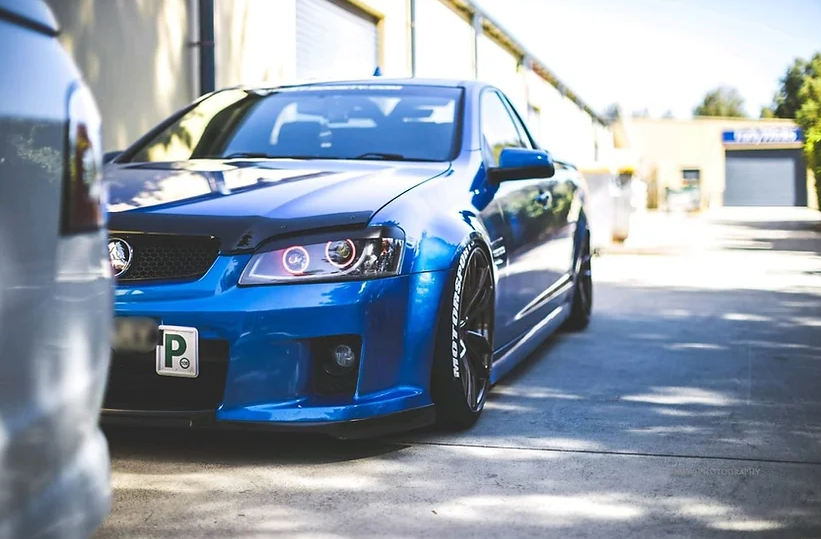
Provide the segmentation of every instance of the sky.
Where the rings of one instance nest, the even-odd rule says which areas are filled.
[[[779,80],[795,57],[809,58],[814,52],[821,52],[821,0],[474,0],[494,19],[511,33],[577,95],[595,110],[602,112],[612,103],[619,103],[626,114],[647,108],[652,116],[661,116],[670,110],[676,118],[688,118],[706,92],[721,85],[736,87],[744,97],[748,115],[757,117],[762,106],[771,104]]]

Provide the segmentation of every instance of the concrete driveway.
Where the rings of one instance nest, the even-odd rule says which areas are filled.
[[[423,432],[388,440],[344,443],[313,437],[147,431],[110,432],[115,500],[112,516],[96,536],[129,538],[236,537],[398,538],[411,537],[756,537],[799,538],[821,537],[821,225],[812,211],[752,209],[721,212],[698,218],[643,216],[644,227],[624,245],[594,260],[595,316],[587,333],[557,336],[493,390],[484,415],[474,429],[458,434]]]

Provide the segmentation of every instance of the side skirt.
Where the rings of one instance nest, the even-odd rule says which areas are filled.
[[[501,350],[501,355],[493,363],[491,375],[491,384],[495,384],[499,380],[521,361],[537,348],[546,338],[557,330],[567,318],[570,312],[570,305],[565,302],[557,307],[542,320],[505,350]]]

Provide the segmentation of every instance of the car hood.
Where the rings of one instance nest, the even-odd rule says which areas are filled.
[[[310,160],[223,161],[210,159],[168,163],[111,164],[104,169],[109,188],[109,230],[120,232],[145,232],[167,234],[211,235],[220,239],[223,253],[252,249],[268,238],[324,228],[365,226],[380,208],[409,189],[449,170],[449,163],[428,163]]]
[[[109,190],[109,230],[120,232],[141,232],[171,234],[210,235],[220,239],[223,253],[253,249],[268,238],[324,228],[365,226],[379,209],[398,196],[423,182],[446,172],[450,163],[427,163],[313,160],[267,160],[263,161],[221,160],[192,160],[170,163],[110,164],[104,169]]]

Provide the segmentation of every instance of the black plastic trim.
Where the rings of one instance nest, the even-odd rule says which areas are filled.
[[[324,434],[341,439],[365,439],[414,430],[432,425],[436,420],[435,405],[431,404],[426,406],[385,415],[355,420],[334,422],[264,422],[216,421],[215,412],[199,410],[173,412],[103,409],[101,417],[101,425],[106,426],[162,427],[254,430],[276,432],[306,433],[310,432]]]
[[[0,7],[0,20],[4,20],[16,25],[30,29],[42,34],[52,37],[56,37],[60,34],[59,27],[53,27],[31,18],[25,16],[17,12]]]

